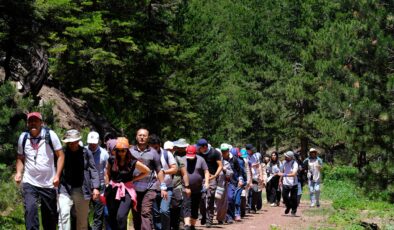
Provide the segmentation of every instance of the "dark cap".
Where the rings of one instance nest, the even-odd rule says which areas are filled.
[[[196,144],[197,146],[201,146],[208,145],[208,144],[207,140],[202,138],[203,139],[199,139]]]
[[[253,150],[254,148],[252,144],[246,144],[245,148],[247,149],[245,150]]]

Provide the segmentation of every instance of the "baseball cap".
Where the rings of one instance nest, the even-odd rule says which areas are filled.
[[[129,142],[127,138],[123,137],[118,137],[116,141],[116,144],[115,149],[128,149],[130,145],[129,146]]]
[[[90,144],[98,144],[99,142],[99,133],[94,131],[93,131],[89,133],[87,137],[87,143]]]
[[[197,142],[197,146],[199,147],[204,145],[208,145],[208,144],[207,140],[202,138],[203,139],[199,139]]]
[[[196,146],[194,145],[189,145],[186,149],[186,158],[190,159],[194,159],[196,156]]]
[[[27,120],[28,120],[33,117],[36,117],[40,119],[41,120],[42,120],[42,116],[41,113],[37,112],[30,112],[32,113],[28,113],[27,116]]]
[[[252,144],[246,144],[245,146],[246,150],[253,150],[253,148],[254,148]]]
[[[164,149],[166,150],[170,149],[168,150],[172,150],[174,146],[174,143],[171,141],[166,141],[163,146]]]
[[[231,148],[230,147],[227,143],[222,143],[220,147],[220,150],[223,151],[227,151]]]

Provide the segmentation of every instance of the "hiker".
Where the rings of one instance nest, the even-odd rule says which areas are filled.
[[[280,176],[277,174],[282,170],[283,166],[279,159],[278,153],[275,151],[271,153],[271,157],[266,169],[268,178],[267,181],[266,194],[267,192],[267,202],[271,204],[270,205],[271,207],[278,206],[280,205],[281,193],[281,191],[279,186],[279,182]]]
[[[142,179],[149,175],[150,171],[148,167],[133,157],[129,149],[129,142],[127,138],[123,137],[118,137],[116,143],[115,148],[115,155],[110,156],[106,169],[107,177],[110,180],[105,192],[106,196],[105,197],[108,209],[109,218],[107,219],[112,230],[125,230],[128,228],[127,223],[127,219],[131,208],[136,209],[137,205],[137,195],[133,183],[134,181]]]
[[[153,218],[154,226],[156,230],[170,230],[170,206],[173,193],[172,175],[174,175],[177,171],[177,167],[175,159],[171,152],[168,151],[161,148],[161,140],[157,135],[153,134],[149,136],[149,144],[151,148],[155,149],[157,153],[160,157],[161,167],[161,171],[164,175],[164,182],[167,188],[167,197],[165,200],[161,195],[159,182],[156,182],[157,190],[156,198],[153,204]]]
[[[298,182],[297,201],[297,205],[299,206],[301,200],[302,194],[302,189],[305,182],[304,179],[306,176],[304,175],[306,170],[304,170],[304,167],[302,159],[301,161],[300,151],[299,153],[298,151],[294,153],[294,157],[297,163],[298,163],[298,167],[297,178]]]
[[[295,216],[297,211],[297,194],[298,188],[297,183],[298,185],[297,177],[298,165],[296,161],[294,159],[294,154],[292,151],[288,151],[284,154],[285,158],[285,163],[284,163],[282,171],[277,174],[281,177],[280,180],[280,187],[282,184],[282,196],[286,207],[285,212],[285,214],[288,214],[291,209],[291,213],[294,217]]]
[[[206,227],[209,228],[212,226],[214,214],[214,209],[215,195],[217,184],[217,178],[222,170],[223,166],[222,164],[221,155],[216,149],[209,146],[207,140],[203,139],[199,139],[196,145],[198,154],[200,156],[204,159],[207,164],[210,175],[209,180],[209,186],[207,189],[206,193],[203,193],[202,196],[200,210],[202,216],[201,223],[202,225],[206,224]]]
[[[87,137],[87,142],[88,146],[85,147],[87,151],[93,155],[95,166],[99,175],[100,185],[99,189],[101,197],[104,195],[105,185],[105,177],[107,176],[105,172],[107,163],[109,156],[108,152],[104,148],[100,147],[99,142],[100,138],[99,133],[95,132],[96,131],[91,131]],[[103,228],[104,212],[104,204],[99,200],[91,200],[93,207],[93,223],[92,230],[100,230]]]
[[[156,188],[155,184],[158,179],[160,182],[160,192],[163,199],[167,200],[167,187],[164,181],[164,174],[161,169],[160,156],[155,149],[151,148],[148,144],[149,130],[141,128],[137,131],[136,136],[136,140],[137,144],[130,148],[131,153],[137,160],[141,162],[145,165],[151,170],[150,175],[141,179],[134,181],[135,189],[137,193],[137,209],[132,209],[133,219],[135,229],[147,230],[151,230],[153,225],[153,218],[152,211],[153,203],[156,197]]]
[[[39,229],[38,209],[37,205],[39,199],[41,203],[41,215],[43,228],[47,230],[55,230],[58,221],[57,204],[57,198],[56,189],[59,185],[61,174],[64,164],[64,154],[61,143],[55,132],[43,127],[43,121],[41,113],[37,112],[32,112],[27,115],[27,125],[28,131],[24,132],[19,136],[16,163],[16,173],[14,179],[18,185],[22,182],[22,186],[23,201],[25,212],[24,216],[26,229]]]
[[[165,143],[164,141],[163,148],[163,149],[172,153],[172,154],[174,153],[173,148],[174,150],[174,143],[171,141],[166,141]]]
[[[217,151],[221,153],[223,168],[222,172],[219,174],[217,182],[217,188],[215,193],[216,215],[216,220],[217,218],[219,224],[229,223],[233,223],[232,219],[228,221],[227,222],[226,217],[228,206],[228,186],[230,179],[234,173],[229,162],[228,163],[229,158],[224,159],[223,155],[224,153],[227,157],[229,154],[230,145],[223,143]]]
[[[206,191],[209,186],[209,177],[211,176],[209,172],[208,167],[204,159],[196,154],[196,146],[192,145],[189,145],[186,150],[186,160],[185,162],[189,180],[190,184],[191,196],[184,194],[183,206],[184,226],[184,230],[195,230],[196,221],[197,221],[199,213],[199,208],[202,196],[202,193]]]
[[[173,178],[173,197],[171,201],[171,230],[178,230],[180,226],[182,205],[183,204],[183,200],[185,196],[190,197],[191,194],[189,178],[186,169],[185,161],[186,149],[189,145],[185,139],[181,138],[173,142],[174,146],[174,155],[177,165],[178,170],[177,171]]]
[[[67,230],[71,229],[71,220],[70,211],[74,204],[76,219],[76,226],[77,230],[83,230],[88,229],[88,216],[90,199],[97,200],[100,194],[99,190],[100,184],[99,176],[96,168],[93,156],[87,149],[79,145],[81,138],[80,132],[74,129],[72,129],[67,131],[62,141],[66,143],[65,152],[65,162],[59,192],[60,190],[59,201],[59,229],[63,229]]]
[[[311,200],[310,206],[313,207],[315,206],[320,207],[320,194],[321,172],[321,168],[323,163],[321,158],[317,156],[318,154],[318,150],[312,147],[309,151],[309,158],[305,159],[303,164],[307,172],[308,183],[310,195],[310,202]]]
[[[246,144],[245,148],[248,154],[248,162],[251,172],[252,180],[252,184],[249,184],[250,190],[249,188],[248,204],[249,202],[250,212],[251,212],[255,213],[262,208],[262,189],[264,186],[264,179],[265,173],[262,169],[260,160],[258,155],[255,154],[255,150],[252,144]]]
[[[246,210],[250,207],[246,207],[248,206],[247,203],[249,191],[249,187],[251,186],[252,182],[251,172],[248,161],[248,153],[246,149],[244,148],[240,150],[240,159],[241,157],[240,165],[243,172],[244,177],[244,179],[246,175],[245,185],[244,188],[241,193],[241,202],[240,206],[241,214],[241,218],[245,217],[246,213]]]
[[[227,189],[228,205],[226,216],[226,222],[231,224],[234,220],[239,221],[241,220],[240,215],[240,208],[241,190],[244,183],[244,179],[242,175],[242,171],[237,154],[237,150],[235,148],[231,148],[231,150],[227,150],[230,146],[223,145],[222,143],[221,147],[223,160],[226,160],[229,164],[233,173],[230,177]]]

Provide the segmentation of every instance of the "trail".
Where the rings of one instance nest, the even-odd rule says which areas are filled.
[[[326,218],[322,215],[305,215],[305,212],[315,212],[322,213],[317,209],[322,209],[331,206],[327,203],[322,203],[322,206],[319,208],[309,208],[309,201],[302,201],[297,211],[296,216],[286,215],[284,213],[284,205],[282,204],[278,207],[271,207],[265,202],[262,209],[255,214],[249,214],[240,222],[234,223],[232,224],[218,225],[215,219],[214,224],[210,229],[237,230],[243,230],[254,229],[259,230],[278,229],[283,230],[306,229],[310,228],[315,229],[323,226],[327,227],[330,226],[326,224]],[[201,226],[198,221],[197,229],[201,229],[206,230],[205,226]]]

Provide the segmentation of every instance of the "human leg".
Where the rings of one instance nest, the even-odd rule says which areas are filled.
[[[39,228],[38,210],[37,203],[39,195],[36,187],[27,183],[23,183],[22,185],[24,202],[25,216],[25,225],[27,230],[38,230]]]

